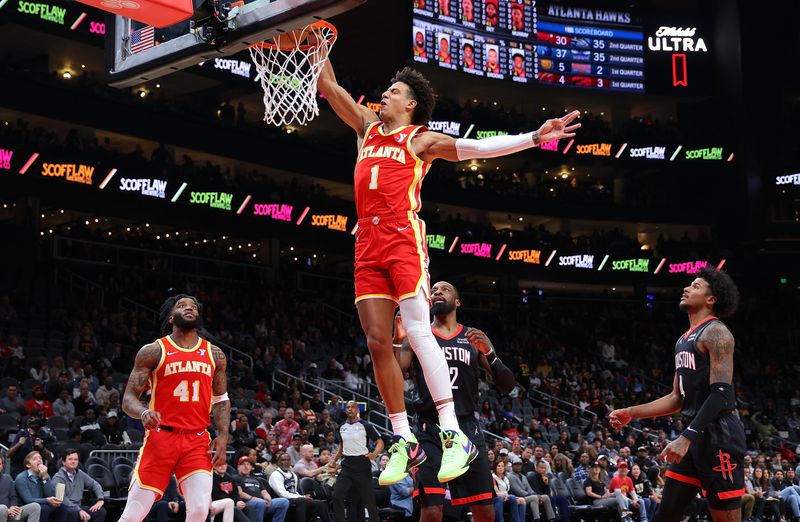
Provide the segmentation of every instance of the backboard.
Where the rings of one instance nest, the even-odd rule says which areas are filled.
[[[367,0],[249,0],[234,2],[226,0],[194,0],[194,16],[189,20],[159,29],[110,13],[106,13],[106,65],[108,84],[117,87],[130,87],[212,59],[237,53],[256,43],[271,37],[341,13],[363,4]]]

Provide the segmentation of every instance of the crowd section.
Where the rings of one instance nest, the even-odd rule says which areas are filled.
[[[20,119],[0,125],[0,142],[11,148],[30,148],[42,154],[52,153],[63,161],[86,162],[89,158],[98,166],[98,170],[116,168],[124,172],[141,173],[154,178],[165,176],[187,181],[199,180],[208,188],[241,192],[248,189],[256,190],[265,201],[290,202],[296,206],[311,206],[344,213],[352,211],[351,202],[331,196],[325,188],[308,178],[297,176],[282,182],[255,169],[244,172],[207,161],[202,166],[186,155],[176,159],[171,148],[161,144],[147,156],[140,147],[128,153],[119,152],[107,137],[102,142],[95,136],[82,136],[76,128],[60,134]],[[596,229],[588,236],[548,230],[544,225],[534,226],[529,220],[521,230],[513,230],[508,226],[496,226],[487,221],[479,221],[457,212],[441,212],[431,200],[423,209],[422,216],[426,221],[430,232],[452,237],[459,236],[462,242],[502,242],[527,248],[556,249],[563,254],[592,254],[605,253],[622,256],[639,256],[642,252],[642,246],[637,238],[618,228]],[[667,233],[659,236],[653,256],[682,256],[688,259],[700,259],[716,255],[721,246],[709,237],[690,237],[687,231],[680,237],[674,237]],[[158,238],[159,250],[174,243],[175,251],[186,252],[180,239],[165,242]],[[84,228],[80,219],[68,224],[72,236]],[[435,176],[431,176],[434,188],[425,194],[437,194]],[[480,187],[480,192],[491,191],[490,187]],[[426,195],[427,199],[436,200],[436,196]]]
[[[326,499],[337,472],[329,460],[338,447],[337,428],[344,420],[343,403],[352,397],[342,389],[366,393],[379,400],[372,379],[371,361],[356,318],[332,312],[323,295],[304,292],[295,286],[296,276],[288,266],[275,284],[257,280],[244,284],[186,280],[178,286],[158,271],[93,270],[96,282],[105,289],[103,304],[94,296],[76,297],[59,287],[0,295],[0,355],[3,367],[0,406],[0,442],[7,447],[5,470],[14,477],[26,472],[25,455],[38,450],[51,475],[57,473],[67,448],[76,447],[84,464],[93,449],[136,449],[144,436],[140,420],[127,418],[120,408],[120,398],[137,349],[160,336],[159,327],[146,313],[117,312],[114,303],[124,297],[157,309],[168,292],[184,291],[197,295],[203,304],[205,334],[225,347],[232,346],[244,353],[232,352],[228,366],[229,392],[233,408],[228,469],[217,478],[282,494],[270,485],[270,475],[278,470],[281,455],[287,454],[299,480],[313,477],[317,501]],[[630,473],[646,508],[637,515],[644,521],[656,509],[665,466],[656,456],[683,428],[678,417],[639,422],[618,434],[609,428],[606,415],[612,409],[665,395],[673,373],[672,341],[686,328],[686,319],[673,303],[657,302],[650,308],[641,303],[589,299],[551,300],[531,296],[525,303],[506,299],[503,310],[462,312],[459,321],[485,330],[509,367],[515,370],[517,386],[509,395],[499,395],[488,381],[481,381],[481,423],[491,433],[489,454],[502,500],[505,480],[517,487],[517,496],[543,495],[551,497],[554,516],[567,519],[573,502],[585,502],[584,485],[601,495],[614,477]],[[797,368],[778,362],[790,356],[791,336],[798,336],[797,328],[786,327],[798,304],[788,300],[785,310],[763,310],[761,297],[744,302],[736,318],[729,323],[737,339],[736,385],[740,412],[748,432],[748,461],[754,477],[753,502],[747,515],[781,522],[792,515],[792,500],[778,501],[787,480],[794,482],[800,426],[800,393],[795,387]],[[408,511],[408,485],[383,492],[383,506]],[[783,325],[786,339],[770,339],[770,358],[758,357],[765,341]],[[96,467],[91,475],[112,485],[124,482],[124,470],[115,482]],[[408,398],[414,397],[414,376],[405,375]],[[704,517],[704,503],[697,500],[692,517]],[[387,458],[376,457],[372,468],[377,474]],[[278,382],[279,369],[297,378]],[[165,509],[181,509],[178,496]],[[334,383],[340,384],[335,393],[322,392]],[[314,512],[324,518],[324,501]],[[639,509],[629,503],[624,511]],[[365,419],[380,420],[366,412]]]

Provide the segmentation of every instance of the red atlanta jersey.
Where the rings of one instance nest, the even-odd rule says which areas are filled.
[[[420,192],[423,179],[431,166],[412,153],[411,141],[416,134],[428,130],[423,126],[404,126],[384,135],[382,129],[382,122],[378,121],[369,126],[364,136],[357,160],[354,176],[355,198],[357,212],[359,219],[374,216],[382,216],[396,214],[410,211],[417,212],[421,209]]]
[[[151,395],[149,408],[160,413],[162,418],[161,424],[180,430],[204,431],[210,423],[213,375],[215,370],[215,363],[208,341],[200,338],[193,348],[184,349],[176,345],[169,336],[156,340],[162,349],[161,362],[150,377]]]

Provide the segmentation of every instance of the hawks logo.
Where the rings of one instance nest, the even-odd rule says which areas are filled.
[[[206,350],[204,349],[199,349],[198,352],[201,357],[205,355]]]
[[[721,473],[724,478],[729,480],[732,482],[734,481],[733,472],[738,466],[737,464],[731,462],[731,455],[720,450],[717,456],[721,465],[712,468],[713,470]]]
[[[398,133],[395,139],[398,143],[402,143],[406,138],[409,135],[405,133]]]
[[[233,489],[233,485],[232,482],[225,481],[227,482],[222,482],[219,484],[220,488],[224,493],[228,494],[232,493]]]

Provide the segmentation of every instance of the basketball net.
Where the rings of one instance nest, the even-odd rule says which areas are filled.
[[[316,96],[318,78],[337,36],[337,29],[328,22],[319,21],[302,29],[279,35],[263,42],[252,46],[249,50],[264,93],[263,99],[265,107],[264,121],[277,126],[292,124],[304,125],[319,114]]]

